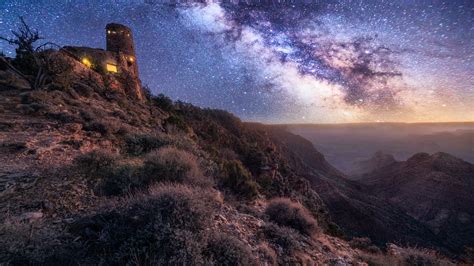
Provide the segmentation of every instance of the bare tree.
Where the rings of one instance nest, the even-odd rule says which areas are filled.
[[[52,60],[51,53],[46,53],[45,50],[49,47],[60,48],[59,46],[53,43],[49,42],[36,46],[38,41],[43,39],[37,30],[31,29],[29,25],[25,22],[24,18],[20,16],[20,25],[17,31],[12,31],[13,36],[15,37],[11,38],[0,36],[0,40],[5,41],[12,45],[16,45],[16,58],[11,62],[3,57],[0,57],[1,61],[30,84],[31,89],[42,89],[48,81],[50,81],[54,75],[65,71],[65,68],[57,65],[57,60]]]
[[[39,34],[39,32],[30,28],[29,26],[25,21],[23,17],[20,17],[20,25],[17,31],[12,30],[12,34],[16,37],[14,38],[9,38],[1,36],[0,35],[0,39],[8,42],[9,44],[17,46],[16,50],[17,56],[27,55],[35,52],[34,44],[39,40],[43,39]]]

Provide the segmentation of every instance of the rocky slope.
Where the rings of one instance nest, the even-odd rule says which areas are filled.
[[[474,245],[474,224],[473,220],[474,210],[474,197],[472,193],[474,186],[474,165],[445,153],[437,153],[430,155],[426,153],[419,153],[414,155],[406,161],[394,163],[378,169],[363,176],[360,181],[367,186],[372,193],[391,202],[405,211],[413,217],[427,225],[436,235],[442,239],[444,244],[458,251]]]

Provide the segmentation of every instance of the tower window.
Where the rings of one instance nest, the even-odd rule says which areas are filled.
[[[106,69],[108,72],[117,73],[118,71],[117,65],[107,63],[106,65]]]

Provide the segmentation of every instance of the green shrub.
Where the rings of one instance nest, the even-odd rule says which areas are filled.
[[[100,133],[103,135],[105,135],[109,133],[109,130],[106,124],[100,121],[92,121],[94,122],[87,123],[84,128],[84,130],[88,131],[92,131]]]
[[[179,116],[175,115],[171,115],[164,121],[165,123],[165,127],[169,127],[170,126],[175,127],[180,130],[187,131],[188,129],[188,127],[185,121]]]
[[[140,168],[134,165],[126,164],[118,165],[109,168],[109,172],[107,174],[101,181],[98,188],[100,195],[111,196],[123,195],[132,192],[137,189],[145,188],[140,177]]]
[[[164,138],[165,137],[160,137],[156,135],[144,134],[137,134],[133,135],[127,135],[125,139],[126,145],[126,149],[129,154],[138,155],[142,154],[147,153],[155,149],[157,149],[166,145],[169,144],[169,140]]]
[[[253,180],[251,175],[249,171],[244,167],[240,161],[236,160],[224,161],[222,168],[223,182],[224,186],[230,189],[235,193],[247,199],[251,199],[255,198],[258,194],[258,187],[257,183]]]
[[[220,233],[215,233],[211,238],[208,243],[206,251],[206,255],[209,265],[240,265],[244,266],[251,265],[257,265],[257,264],[251,251],[250,248],[236,238],[232,236],[226,234]]]
[[[371,239],[366,237],[354,237],[349,241],[349,245],[353,248],[354,248],[367,251],[371,253],[378,253],[382,251],[377,247],[378,246],[373,245]]]
[[[109,176],[115,164],[118,159],[118,155],[108,151],[95,150],[86,154],[80,155],[75,158],[75,163],[79,170],[90,177],[94,177],[103,178]]]
[[[46,116],[51,119],[58,120],[59,122],[66,123],[70,123],[81,122],[81,119],[74,115],[70,114],[66,112],[51,113],[47,112],[49,113],[46,113]]]
[[[87,123],[84,128],[84,130],[97,132],[103,135],[113,134],[119,132],[123,127],[121,122],[117,120],[112,120],[98,119]]]
[[[316,232],[317,226],[317,222],[305,208],[301,204],[294,202],[287,198],[279,198],[271,200],[265,210],[265,213],[272,222],[276,223],[281,226],[286,226],[294,229],[298,231],[303,234],[310,235]]]
[[[168,97],[163,94],[160,94],[152,98],[152,100],[155,105],[161,109],[165,111],[170,111],[174,110],[174,108],[173,101]]]

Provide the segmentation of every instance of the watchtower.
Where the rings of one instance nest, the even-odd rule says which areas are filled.
[[[119,72],[121,77],[125,81],[123,82],[133,86],[132,93],[137,95],[138,98],[143,98],[141,90],[141,83],[139,79],[138,68],[136,60],[133,38],[131,29],[123,25],[115,23],[106,24],[106,50],[109,52],[114,54],[117,62],[116,66],[109,64],[106,66],[107,70],[113,72]]]
[[[63,50],[73,55],[75,59],[79,60],[84,66],[104,75],[104,76],[113,81],[111,87],[117,90],[121,91],[130,96],[143,100],[144,98],[138,71],[133,40],[132,31],[127,27],[123,25],[115,23],[106,24],[106,50],[94,48],[69,46],[64,47]]]

